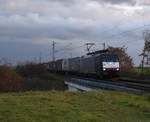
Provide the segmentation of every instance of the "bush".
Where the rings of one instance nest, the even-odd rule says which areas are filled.
[[[62,91],[66,89],[66,87],[62,79],[62,82],[60,79],[54,78],[50,76],[49,75],[49,80],[43,79],[38,77],[34,77],[29,79],[26,79],[24,86],[25,86],[24,89],[26,91],[32,91],[30,90],[35,91],[44,91],[53,90],[57,90]]]
[[[65,90],[66,88],[65,83],[64,85],[64,80],[63,76],[55,75],[56,74],[51,74],[47,71],[46,67],[40,64],[27,64],[25,65],[20,65],[15,68],[17,69],[10,68],[12,67],[4,66],[0,66],[0,92],[16,92],[20,91],[37,90],[41,90],[39,91],[48,90]]]
[[[39,91],[44,90],[65,90],[66,88],[65,84],[64,83],[64,78],[59,75],[52,74],[49,72],[48,71],[45,65],[39,64],[27,63],[29,64],[19,65],[16,67],[17,74],[18,72],[23,78],[24,76],[25,81],[24,82],[24,89],[25,91],[32,90],[41,90]]]
[[[22,90],[23,84],[23,79],[19,74],[15,72],[16,71],[7,66],[0,66],[0,91],[3,92],[15,91],[19,91]]]
[[[40,76],[42,74],[46,73],[47,71],[47,69],[44,65],[40,64],[29,63],[29,64],[22,65],[18,65],[16,68],[16,71],[20,74],[25,77],[29,77]]]

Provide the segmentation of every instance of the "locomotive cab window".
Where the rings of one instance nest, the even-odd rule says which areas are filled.
[[[105,62],[118,62],[119,60],[117,55],[113,54],[107,54],[102,56],[102,61]]]

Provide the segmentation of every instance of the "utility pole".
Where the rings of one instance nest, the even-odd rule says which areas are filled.
[[[90,49],[96,44],[94,43],[86,43],[86,49],[88,53],[90,53]]]
[[[33,63],[37,64],[38,63],[37,58],[35,55],[33,58]]]
[[[52,58],[54,62],[55,60],[55,46],[56,42],[54,41],[53,40],[52,49]]]
[[[140,56],[143,56],[141,63],[141,66],[144,67],[150,67],[150,30],[148,30],[143,33],[144,36],[145,44],[143,52]]]
[[[71,48],[70,51],[70,58],[72,58],[72,43],[70,43]]]
[[[107,49],[106,48],[106,44],[104,42],[103,44],[103,50]]]
[[[39,60],[40,65],[42,62],[42,53],[40,51]]]

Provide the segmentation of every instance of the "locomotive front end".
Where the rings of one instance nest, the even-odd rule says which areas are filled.
[[[105,54],[104,56],[103,54],[102,63],[102,69],[104,74],[107,74],[112,75],[120,71],[120,67],[119,60],[118,56],[114,54]]]

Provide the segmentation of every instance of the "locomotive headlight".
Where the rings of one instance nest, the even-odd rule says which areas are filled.
[[[103,70],[106,71],[105,67]]]
[[[117,71],[119,71],[119,68],[117,68]]]

